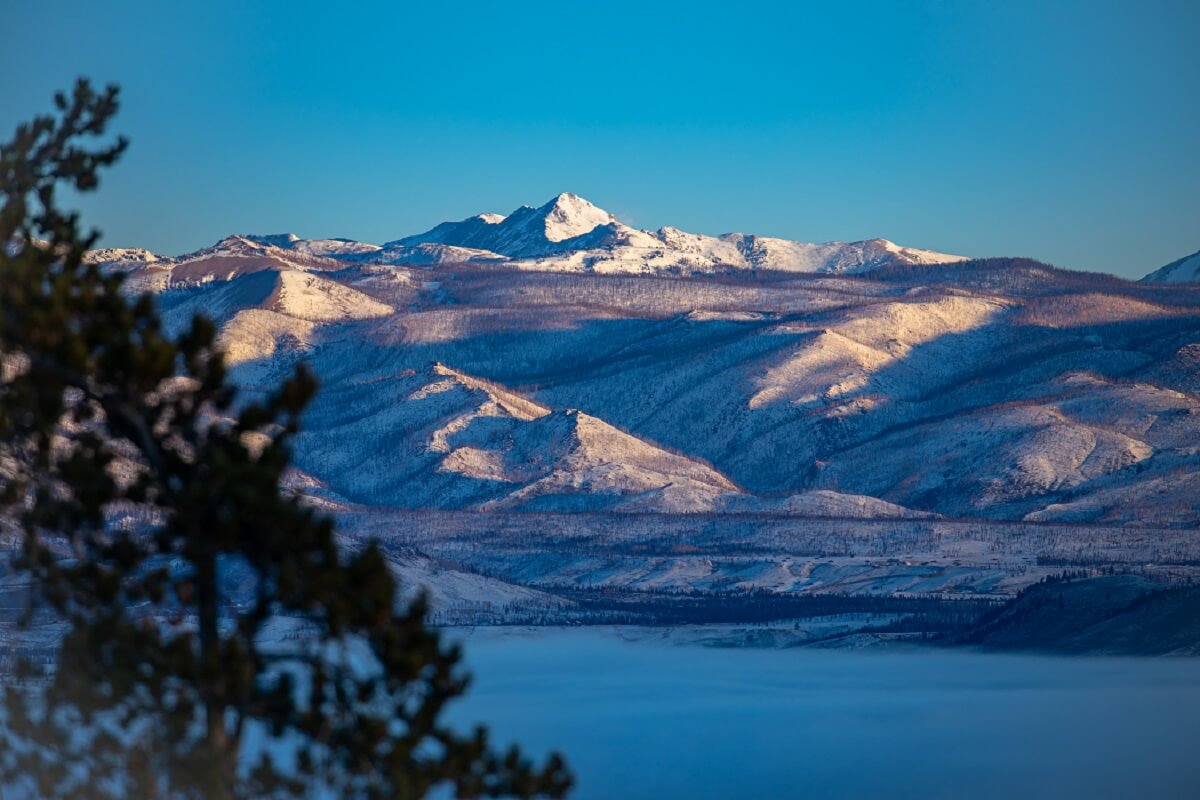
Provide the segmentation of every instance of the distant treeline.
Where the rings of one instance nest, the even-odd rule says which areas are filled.
[[[811,618],[844,614],[905,615],[940,621],[939,629],[952,619],[965,624],[1004,602],[1000,600],[983,598],[948,598],[940,596],[903,596],[857,595],[839,593],[819,594],[783,594],[760,590],[754,590],[696,595],[686,593],[598,590],[573,592],[563,595],[591,616],[607,618],[629,624],[666,625],[714,623],[748,623]]]

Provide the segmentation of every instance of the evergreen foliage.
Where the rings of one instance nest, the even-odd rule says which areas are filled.
[[[117,108],[117,89],[96,92],[82,79],[71,94],[56,97],[57,112],[20,126],[0,157],[0,356],[0,475],[7,520],[19,527],[21,566],[33,575],[37,605],[61,616],[69,628],[49,678],[6,688],[0,744],[0,786],[11,780],[40,797],[236,798],[308,795],[318,788],[335,797],[410,798],[446,783],[460,796],[563,797],[572,780],[557,755],[537,769],[516,749],[498,755],[482,729],[461,736],[440,721],[445,704],[466,690],[458,653],[426,625],[423,601],[398,610],[397,587],[383,554],[372,545],[345,552],[336,543],[332,522],[279,488],[289,461],[289,443],[317,383],[302,367],[263,402],[238,402],[210,321],[198,317],[178,339],[166,335],[150,297],[126,298],[119,274],[107,274],[83,257],[98,235],[81,231],[78,215],[58,209],[58,189],[95,190],[99,171],[117,161],[127,141],[105,139],[105,128]],[[303,623],[307,635],[285,646],[263,644],[264,628],[281,620]],[[233,601],[224,586],[235,573],[253,599]]]

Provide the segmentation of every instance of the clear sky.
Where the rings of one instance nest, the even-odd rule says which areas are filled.
[[[80,2],[3,0],[0,9],[0,132],[50,105],[51,93],[81,75],[122,85],[124,105],[117,127],[134,140],[128,155],[82,208],[111,246],[145,246],[171,255],[198,248],[233,232],[281,232],[385,241],[474,213],[540,204],[561,191],[574,191],[641,228],[665,225],[711,234],[736,230],[810,241],[880,238],[972,256],[1027,255],[1065,266],[1136,276],[1200,248],[1200,8],[1198,0],[1084,0],[760,2],[363,2]]]

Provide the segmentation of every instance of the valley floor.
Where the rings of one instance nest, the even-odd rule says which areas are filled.
[[[1142,596],[1166,590],[1183,592],[1200,581],[1200,538],[1193,530],[908,519],[862,520],[800,518],[782,515],[397,512],[371,510],[343,516],[343,530],[351,547],[368,540],[380,541],[408,591],[424,588],[433,601],[435,623],[446,625],[766,625],[795,632],[770,634],[784,643],[836,638],[836,629],[819,635],[810,620],[855,619],[862,623],[841,633],[867,632],[881,637],[972,638],[979,643],[1005,647],[1090,652],[1108,652],[1105,637],[1122,639],[1118,652],[1189,652],[1200,636],[1186,621],[1195,600],[1181,600],[1187,609],[1144,607],[1125,617]],[[1047,580],[1055,592],[1032,612],[1008,613],[984,633],[971,630],[977,622],[1032,592],[1019,608],[1030,606]],[[1122,626],[1147,627],[1149,618],[1161,612],[1174,621],[1158,627],[1161,643],[1131,638]],[[1092,626],[1105,630],[1086,641],[1066,635]],[[1056,615],[1061,622],[1048,628],[1043,617]],[[1083,591],[1084,586],[1105,586],[1104,591]]]
[[[820,519],[758,514],[654,514],[398,511],[368,509],[342,513],[339,532],[347,549],[380,542],[406,597],[425,590],[431,602],[431,623],[442,626],[630,626],[629,630],[670,631],[669,639],[722,646],[860,648],[915,641],[1005,650],[1144,655],[1200,654],[1200,575],[1200,538],[1194,530],[914,519]],[[0,664],[20,654],[49,665],[62,629],[46,616],[27,629],[15,625],[28,599],[22,577],[0,575]],[[251,600],[251,589],[230,576],[231,612]],[[283,619],[274,635],[287,635],[303,621]]]

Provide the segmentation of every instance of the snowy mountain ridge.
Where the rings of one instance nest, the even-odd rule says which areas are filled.
[[[741,233],[714,236],[688,233],[670,226],[647,232],[625,225],[612,214],[571,193],[562,193],[540,207],[522,206],[508,215],[485,213],[454,222],[444,222],[427,231],[378,245],[343,239],[303,239],[292,233],[230,236],[207,248],[172,259],[147,253],[164,266],[217,256],[332,259],[336,262],[401,266],[446,263],[484,263],[534,271],[664,274],[716,274],[750,270],[769,270],[828,273],[863,273],[879,267],[900,264],[939,264],[963,261],[963,257],[897,245],[885,239],[814,244]],[[146,259],[128,250],[97,251],[96,259],[117,265]],[[193,275],[186,280],[203,279]]]
[[[766,269],[808,272],[862,272],[891,263],[944,263],[965,260],[961,257],[903,247],[881,239],[859,242],[814,244],[736,233],[714,236],[688,233],[668,226],[653,232],[635,229],[620,222],[616,217],[572,193],[563,193],[539,208],[523,206],[507,216],[481,215],[457,222],[443,223],[426,232],[397,241],[404,245],[435,244],[473,248],[504,256],[520,268],[562,271],[681,273],[693,274],[750,269]]]
[[[277,382],[298,361],[307,361],[323,384],[296,448],[296,465],[326,504],[411,510],[916,517],[1200,526],[1200,293],[1184,284],[1133,283],[1017,259],[974,261],[879,241],[813,244],[742,234],[709,237],[666,227],[650,232],[633,229],[578,196],[564,194],[537,208],[476,216],[381,245],[292,235],[236,235],[176,259],[135,249],[98,251],[88,258],[126,273],[128,290],[155,292],[169,331],[182,330],[197,312],[214,318],[235,379],[250,392]]]

